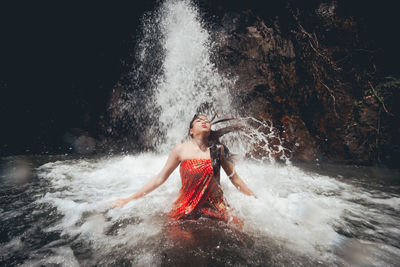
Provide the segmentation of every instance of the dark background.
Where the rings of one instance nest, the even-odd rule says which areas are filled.
[[[136,41],[140,36],[140,20],[144,13],[152,10],[160,1],[147,1],[113,4],[72,4],[65,2],[1,4],[0,13],[1,36],[0,63],[0,155],[43,153],[63,153],[70,150],[63,139],[64,134],[74,128],[83,129],[97,139],[100,135],[100,122],[106,117],[107,107],[113,86],[130,68]],[[341,1],[338,11],[347,16],[353,16],[365,26],[360,38],[371,41],[376,49],[375,58],[382,71],[389,75],[399,76],[398,63],[400,59],[398,31],[399,22],[398,13],[393,1],[376,1],[372,2],[350,1]],[[297,6],[304,10],[313,9],[323,1],[309,1],[300,5],[301,1],[271,1],[268,5],[259,3],[265,1],[198,1],[202,15],[212,24],[217,24],[222,16],[227,12],[240,12],[246,9],[251,9],[262,17],[279,17],[284,22],[288,5]]]
[[[124,69],[123,59],[128,58],[133,49],[142,15],[153,8],[153,1],[144,1],[139,5],[130,4],[108,5],[95,4],[91,5],[72,4],[55,2],[40,5],[33,3],[15,6],[10,5],[2,8],[2,15],[1,84],[1,155],[25,153],[27,149],[34,153],[63,151],[66,147],[61,137],[71,128],[82,128],[94,132],[98,118],[105,111],[112,87],[120,77]]]

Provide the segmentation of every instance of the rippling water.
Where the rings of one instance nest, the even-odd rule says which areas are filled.
[[[42,157],[11,157],[2,159],[1,186],[1,265],[40,266],[44,265],[75,266],[109,265],[124,266],[175,265],[239,265],[279,266],[320,265],[395,266],[400,264],[400,201],[398,172],[381,168],[329,165],[311,165],[295,166],[243,161],[238,164],[237,171],[259,198],[249,198],[237,191],[225,176],[220,177],[225,196],[237,215],[244,219],[244,228],[239,230],[230,225],[204,219],[197,221],[187,221],[175,226],[166,216],[180,189],[180,179],[177,170],[172,174],[167,182],[146,197],[131,202],[123,208],[110,209],[108,200],[132,194],[161,169],[166,159],[166,155],[152,154],[138,154],[89,158],[68,158],[64,156]]]

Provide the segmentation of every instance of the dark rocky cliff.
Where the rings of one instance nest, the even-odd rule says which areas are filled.
[[[364,20],[343,12],[342,1],[322,2],[314,1],[313,5],[303,6],[292,3],[280,8],[280,16],[272,16],[253,9],[241,12],[231,12],[223,15],[217,37],[219,41],[218,64],[222,73],[235,75],[238,79],[236,86],[233,90],[237,101],[237,107],[242,109],[243,114],[251,114],[260,118],[271,120],[278,129],[280,136],[284,138],[286,147],[291,150],[294,159],[308,161],[324,160],[329,161],[367,164],[380,162],[394,165],[399,155],[399,109],[395,104],[399,98],[400,80],[391,76],[389,72],[381,70],[385,67],[379,60],[379,45],[372,40]]]

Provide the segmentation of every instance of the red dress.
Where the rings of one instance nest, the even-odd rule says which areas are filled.
[[[172,210],[169,215],[171,217],[176,219],[193,218],[204,216],[226,221],[232,221],[237,224],[242,225],[241,221],[228,213],[229,206],[223,196],[223,193],[220,184],[219,177],[215,177],[214,174],[211,159],[192,159],[181,162],[180,169],[180,174],[182,182],[182,186],[180,190],[178,198],[175,202]]]

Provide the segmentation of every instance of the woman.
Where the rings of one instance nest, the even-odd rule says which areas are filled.
[[[236,126],[227,127],[218,131],[211,131],[211,124],[205,115],[196,114],[190,123],[189,132],[191,139],[190,141],[177,145],[171,152],[163,169],[137,192],[129,197],[115,200],[113,207],[122,207],[130,201],[141,197],[149,193],[154,190],[166,181],[170,175],[180,163],[180,173],[182,181],[182,186],[179,195],[169,216],[176,219],[193,218],[204,216],[226,221],[237,221],[237,219],[230,215],[228,211],[228,205],[223,195],[220,183],[220,175],[219,170],[221,165],[224,170],[233,184],[243,193],[250,196],[256,197],[234,170],[234,166],[230,160],[230,154],[226,147],[219,143],[218,138],[222,135],[238,127]]]

